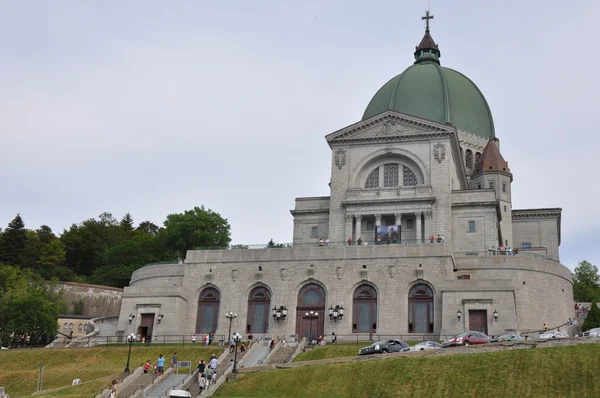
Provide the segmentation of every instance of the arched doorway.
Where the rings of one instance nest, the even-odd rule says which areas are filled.
[[[324,333],[325,309],[325,301],[326,295],[324,289],[319,285],[313,283],[304,286],[298,294],[296,328],[296,332],[301,338],[306,337],[307,339],[311,337],[316,338]]]
[[[424,284],[417,284],[410,289],[409,294],[409,304],[408,329],[409,333],[433,333],[434,324],[433,323],[434,316],[433,309],[433,292],[431,288]]]
[[[266,288],[261,286],[253,289],[250,293],[248,301],[248,305],[247,322],[246,333],[250,334],[259,333],[267,333],[269,322],[270,300],[270,291]]]
[[[219,310],[220,294],[215,288],[210,287],[203,290],[199,296],[196,329],[196,333],[200,333],[205,334],[216,331],[218,323],[218,314]]]
[[[361,285],[355,290],[353,298],[353,325],[352,327],[353,333],[363,333],[376,332],[377,326],[377,294],[375,289],[369,285]]]

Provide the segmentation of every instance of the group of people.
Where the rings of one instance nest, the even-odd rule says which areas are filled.
[[[437,234],[437,237],[433,235],[430,235],[429,238],[430,243],[433,243],[437,241],[437,243],[444,243],[445,239],[443,234]]]
[[[207,364],[203,359],[199,361],[197,369],[198,369],[198,381],[200,392],[207,388],[216,381],[217,375],[217,367],[219,362],[215,354],[213,354]]]
[[[229,345],[229,352],[232,353],[234,352],[236,347],[235,340],[232,338],[230,338]],[[241,342],[238,347],[240,353],[242,354],[246,352],[246,348],[243,342]]]
[[[161,353],[156,361],[156,365],[153,366],[150,360],[147,360],[143,367],[143,373],[148,373],[152,372],[154,374],[159,375],[163,375],[165,370],[165,366],[166,358]],[[178,364],[177,357],[177,352],[174,353],[171,359],[171,368],[176,369]]]
[[[502,245],[500,247],[496,248],[493,247],[488,250],[494,255],[517,255],[518,253],[518,249],[514,249],[510,247],[506,247]]]
[[[576,303],[574,307],[576,314],[577,317],[585,317],[586,314],[588,310],[588,308],[583,305]]]
[[[210,332],[209,334],[205,334],[201,337],[201,341],[203,345],[207,346],[211,344],[212,344],[214,337],[214,332]],[[195,333],[194,332],[191,339],[192,343],[196,343],[197,342],[197,338]]]

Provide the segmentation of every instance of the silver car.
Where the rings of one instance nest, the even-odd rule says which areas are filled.
[[[442,348],[441,344],[438,343],[434,341],[427,341],[417,344],[409,349],[412,351],[434,350],[440,349]]]
[[[545,332],[539,335],[536,339],[562,339],[567,338],[567,336],[561,332],[557,331],[545,331]]]
[[[600,337],[600,328],[593,328],[583,333],[583,337],[596,337],[596,338]]]

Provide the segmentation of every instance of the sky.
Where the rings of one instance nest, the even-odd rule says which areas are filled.
[[[600,266],[597,235],[600,231],[599,178],[595,173],[600,141],[596,125],[600,81],[595,70],[600,60],[595,16],[600,12],[600,2],[593,0],[484,2],[479,0],[351,1],[338,0],[289,2],[275,1],[104,1],[100,2],[0,0],[0,227],[4,228],[19,212],[30,229],[46,224],[56,232],[106,211],[119,218],[129,211],[136,222],[149,220],[161,226],[166,216],[203,205],[221,214],[232,226],[232,243],[292,242],[294,198],[305,196],[327,196],[332,154],[323,136],[359,121],[370,99],[383,84],[412,64],[414,49],[424,34],[424,10],[432,9],[431,34],[441,49],[441,64],[462,72],[477,84],[490,105],[503,154],[514,175],[513,208],[562,207],[561,262],[572,269],[584,259]]]

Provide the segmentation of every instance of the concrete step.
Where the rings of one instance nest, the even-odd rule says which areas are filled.
[[[163,380],[156,385],[146,396],[148,398],[159,398],[171,387],[178,384],[180,381],[184,380],[187,375],[183,374],[178,375],[176,374],[170,374]]]
[[[128,397],[133,394],[139,389],[144,387],[152,383],[152,382],[156,376],[151,373],[145,374],[141,373],[130,385],[118,391],[118,397]]]
[[[289,361],[291,357],[294,353],[296,349],[296,347],[292,347],[284,346],[285,347],[280,347],[277,352],[273,355],[268,362],[270,364],[285,363],[289,362]]]

